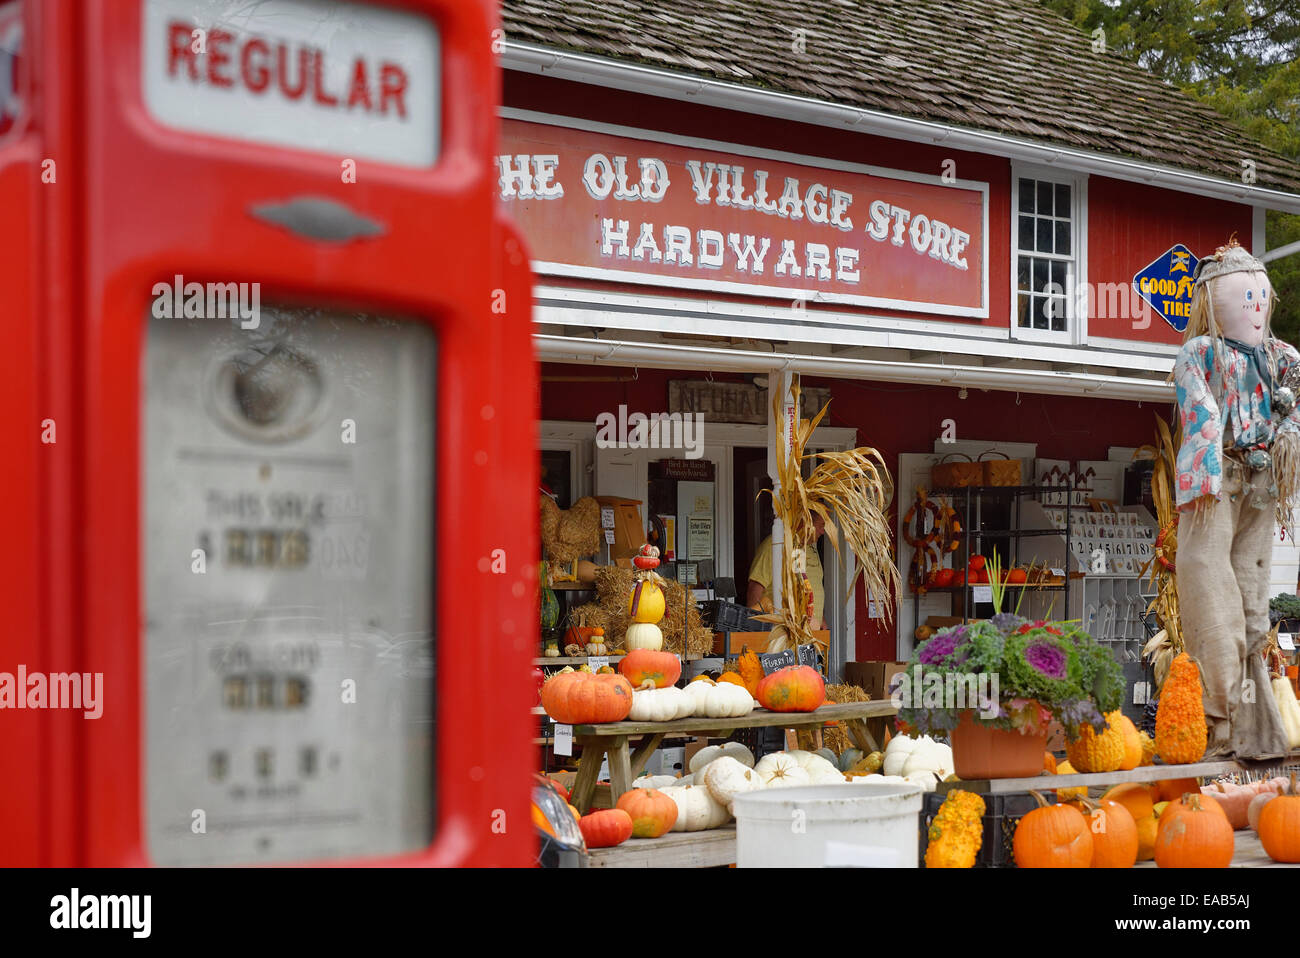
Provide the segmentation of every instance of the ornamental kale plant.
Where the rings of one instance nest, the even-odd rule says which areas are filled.
[[[991,619],[943,629],[917,647],[895,697],[901,722],[919,734],[943,733],[955,728],[962,711],[971,710],[973,720],[980,724],[1038,734],[1052,717],[1060,721],[1073,740],[1086,724],[1100,732],[1105,729],[1104,713],[1120,708],[1125,689],[1121,667],[1112,654],[1073,622],[1031,622],[1006,612]]]

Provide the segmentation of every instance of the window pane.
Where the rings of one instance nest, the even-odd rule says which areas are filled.
[[[1022,214],[1019,218],[1019,234],[1018,245],[1021,250],[1030,251],[1034,250],[1034,217]]]
[[[1060,261],[1054,261],[1050,263],[1051,271],[1051,281],[1057,287],[1053,292],[1063,293],[1067,291],[1067,264]]]
[[[1053,315],[1051,325],[1053,331],[1062,332],[1066,330],[1067,317],[1067,305],[1065,297],[1053,297]]]
[[[1048,321],[1045,309],[1047,298],[1042,296],[1033,296],[1033,328],[1044,330],[1048,329]]]
[[[1032,278],[1031,289],[1035,291],[1041,291],[1044,287],[1048,278],[1047,265],[1046,261],[1036,259],[1032,261]]]
[[[1017,324],[1021,327],[1028,327],[1030,324],[1030,313],[1031,297],[1025,293],[1018,296]]]
[[[1037,238],[1036,251],[1049,253],[1053,251],[1053,221],[1045,218],[1041,218],[1037,220]]]
[[[1034,212],[1034,198],[1035,194],[1034,181],[1030,179],[1021,179],[1019,182],[1019,210],[1023,213],[1027,212],[1030,213]]]
[[[1026,257],[1021,256],[1018,261],[1018,289],[1027,291],[1030,287],[1030,260]]]
[[[1055,222],[1055,233],[1056,237],[1055,248],[1055,253],[1069,255],[1071,252],[1070,222],[1059,220]]]
[[[1037,185],[1037,201],[1036,212],[1040,215],[1052,215],[1053,209],[1053,183],[1039,181]]]
[[[1071,186],[1064,184],[1055,184],[1055,215],[1061,217],[1069,217],[1071,214]]]

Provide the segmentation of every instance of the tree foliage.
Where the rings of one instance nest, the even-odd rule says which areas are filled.
[[[1231,118],[1246,134],[1292,160],[1300,163],[1300,0],[1041,0],[1044,5],[1090,34],[1102,29],[1107,50],[1134,59],[1143,67]],[[1273,324],[1276,333],[1294,344],[1300,336],[1300,253],[1270,263],[1270,275],[1280,300]],[[1300,216],[1269,212],[1266,227],[1267,244],[1270,249],[1300,240]]]

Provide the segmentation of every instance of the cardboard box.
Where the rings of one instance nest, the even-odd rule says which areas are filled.
[[[647,760],[645,767],[645,772],[652,775],[686,775],[686,768],[685,747],[670,747],[657,749]]]
[[[889,687],[892,679],[906,669],[908,663],[896,661],[845,662],[845,679],[847,683],[858,686],[868,693],[872,700],[884,700],[890,697]]]
[[[734,632],[726,633],[730,638],[729,655],[738,655],[747,644],[750,649],[758,653],[766,652],[772,634],[766,630],[756,632]],[[821,630],[811,633],[824,643],[829,644],[830,630]]]
[[[616,497],[596,496],[596,500],[602,508],[612,508],[614,512],[614,542],[608,546],[610,558],[619,566],[630,567],[630,560],[646,542],[645,531],[639,512],[640,501]]]

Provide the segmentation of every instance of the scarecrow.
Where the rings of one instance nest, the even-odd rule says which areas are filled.
[[[1177,458],[1177,504],[1180,511],[1176,577],[1185,646],[1198,661],[1205,685],[1204,704],[1209,731],[1208,756],[1233,754],[1239,758],[1264,759],[1287,754],[1287,741],[1262,654],[1269,643],[1268,593],[1275,526],[1290,530],[1300,457],[1300,414],[1296,410],[1296,379],[1300,377],[1300,356],[1294,347],[1270,335],[1274,294],[1264,266],[1233,240],[1199,262],[1195,272],[1191,316],[1173,373],[1182,426],[1182,443]]]

